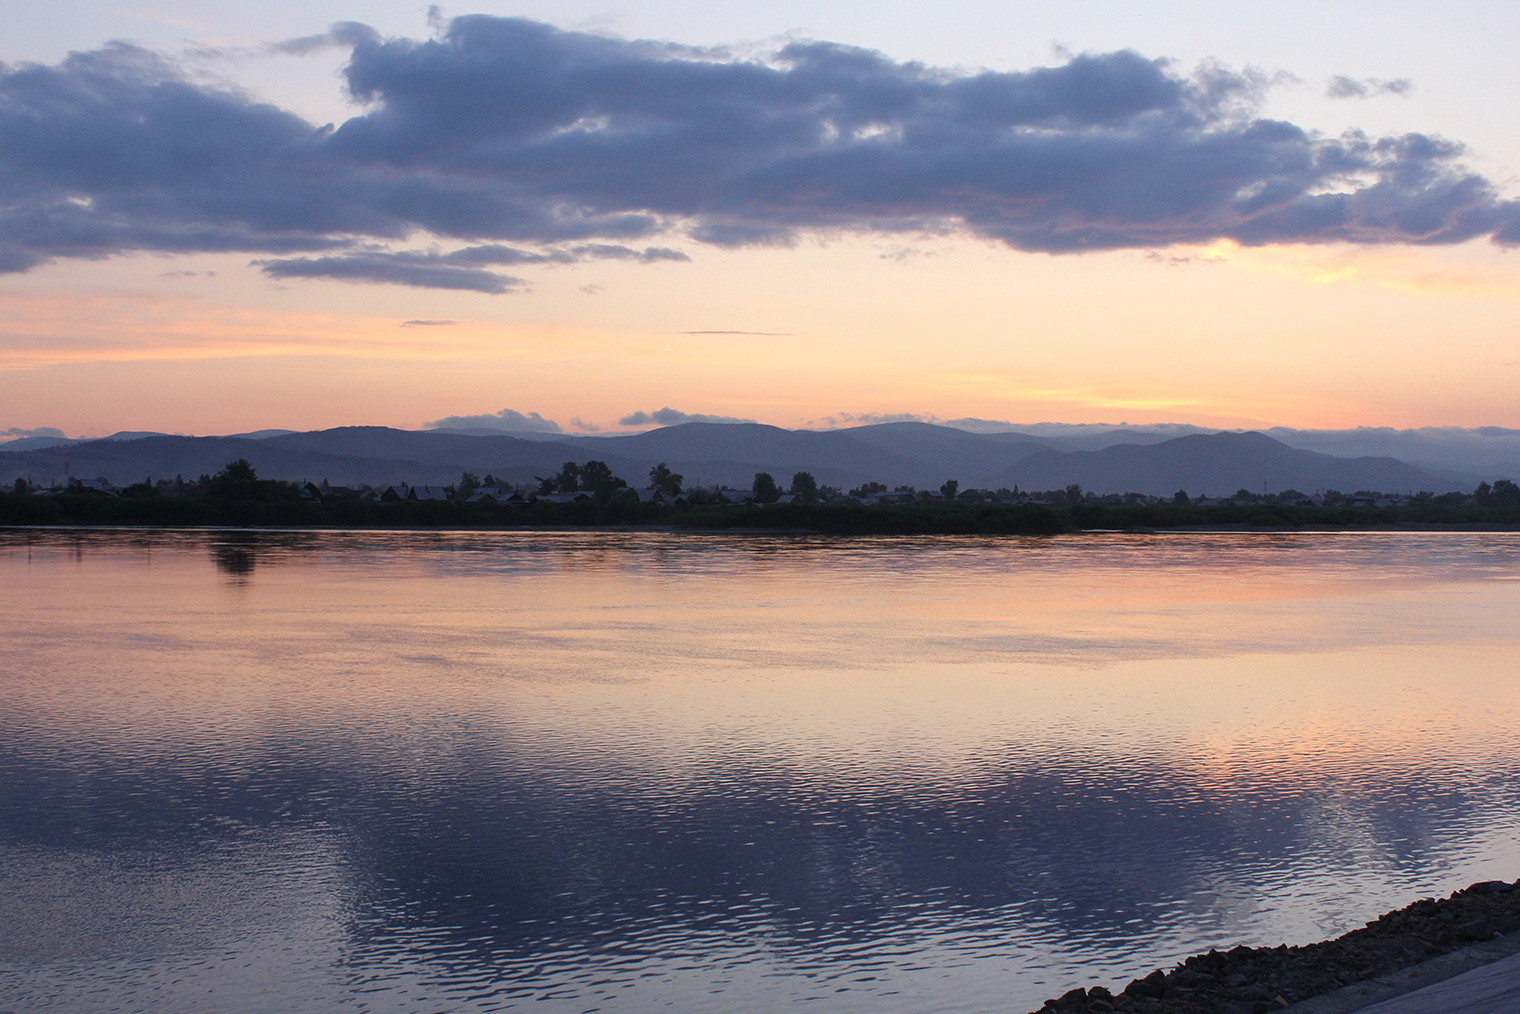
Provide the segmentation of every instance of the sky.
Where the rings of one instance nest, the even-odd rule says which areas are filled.
[[[381,0],[242,4],[155,0],[65,0],[0,16],[0,433],[227,432],[363,424],[415,427],[456,418],[576,432],[613,432],[696,416],[822,427],[889,417],[1319,427],[1520,426],[1520,138],[1513,129],[1520,74],[1506,43],[1520,33],[1520,8],[1492,3],[911,3],[480,2],[457,9]]]

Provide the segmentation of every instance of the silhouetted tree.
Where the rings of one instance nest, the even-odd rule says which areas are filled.
[[[604,462],[593,460],[588,462],[580,469],[580,484],[582,490],[593,493],[598,499],[604,502],[608,501],[616,491],[627,486],[626,481],[614,475],[610,467]]]
[[[259,480],[255,469],[247,459],[240,458],[228,464],[215,475],[204,480],[204,484],[209,495],[243,499],[251,498]]]
[[[815,502],[819,497],[819,489],[816,480],[810,472],[797,472],[792,478],[789,491],[799,499],[805,502]]]
[[[208,496],[242,500],[299,499],[299,489],[295,484],[276,480],[260,480],[253,466],[244,458],[229,463],[213,477],[202,476],[202,482]]]
[[[1501,479],[1494,482],[1490,496],[1493,505],[1504,507],[1520,506],[1520,486],[1508,479]]]
[[[768,472],[759,472],[755,474],[752,488],[756,501],[763,503],[775,502],[780,493],[779,488],[773,477]]]
[[[1082,503],[1084,496],[1083,491],[1079,484],[1073,483],[1064,488],[1064,496],[1065,502],[1071,505],[1076,505]]]
[[[1180,489],[1173,494],[1172,502],[1177,505],[1185,506],[1190,504],[1190,498],[1185,490]]]
[[[945,482],[940,488],[940,492],[947,501],[955,499],[959,489],[959,480],[951,479]]]
[[[665,462],[661,462],[650,470],[650,487],[656,491],[669,495],[676,495],[681,492],[684,476],[669,469]]]
[[[558,491],[562,493],[572,493],[581,489],[581,468],[575,462],[571,461],[563,464],[556,482]]]
[[[454,497],[458,500],[468,499],[482,484],[480,478],[466,470],[461,476],[460,480],[455,484]]]

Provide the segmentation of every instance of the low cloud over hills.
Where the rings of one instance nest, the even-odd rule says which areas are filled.
[[[872,481],[932,488],[953,477],[965,487],[1052,489],[1076,483],[1089,490],[1167,495],[1182,487],[1192,494],[1228,495],[1238,489],[1441,491],[1472,488],[1479,476],[1434,472],[1388,456],[1343,457],[1296,448],[1258,432],[1195,434],[1172,439],[1112,430],[1109,445],[1090,449],[1099,437],[1088,432],[1067,440],[1014,432],[978,433],[923,423],[899,422],[841,430],[790,430],[764,425],[695,422],[619,437],[546,434],[536,438],[363,427],[236,437],[143,436],[0,452],[0,478],[27,477],[38,484],[99,475],[117,483],[213,473],[230,460],[247,457],[265,477],[353,484],[447,483],[466,470],[519,482],[554,473],[564,461],[603,460],[632,483],[641,484],[651,466],[663,460],[693,483],[747,486],[756,471],[768,471],[784,482],[796,471],[811,471],[821,483],[845,487]]]

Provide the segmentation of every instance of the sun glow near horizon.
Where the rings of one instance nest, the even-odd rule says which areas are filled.
[[[428,419],[509,407],[608,428],[634,407],[661,405],[794,427],[837,412],[1080,422],[1178,422],[1221,426],[1520,425],[1511,389],[1520,356],[1512,351],[1520,273],[1513,258],[1481,243],[1447,251],[1217,245],[1193,249],[1058,256],[1016,253],[970,239],[928,238],[906,254],[882,241],[845,239],[782,250],[696,251],[689,265],[604,264],[543,270],[524,293],[496,296],[338,283],[260,281],[236,255],[195,259],[189,272],[166,273],[161,258],[126,257],[103,264],[62,265],[0,282],[6,320],[0,352],[0,392],[14,424],[96,433],[127,429],[227,432],[273,425],[307,429],[354,423],[416,426]],[[223,389],[214,406],[192,394],[201,385]]]

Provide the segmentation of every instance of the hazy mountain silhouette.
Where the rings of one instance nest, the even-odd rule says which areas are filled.
[[[1026,489],[1051,489],[1071,482],[1097,492],[1134,492],[1161,496],[1183,488],[1193,495],[1228,495],[1243,487],[1254,492],[1335,488],[1348,492],[1363,489],[1388,492],[1439,491],[1454,488],[1454,484],[1397,459],[1386,457],[1345,458],[1292,448],[1259,432],[1192,435],[1146,446],[1121,444],[1095,451],[1043,452],[1031,456],[999,475],[999,485],[1017,485]]]
[[[980,434],[926,423],[902,422],[831,431],[790,430],[759,424],[686,423],[628,436],[507,435],[349,427],[255,438],[163,436],[85,441],[52,447],[0,452],[0,480],[20,476],[45,484],[65,477],[104,477],[118,483],[214,473],[230,460],[247,457],[264,477],[352,484],[448,483],[467,470],[521,483],[556,472],[564,461],[603,460],[629,482],[642,485],[651,466],[663,461],[691,482],[748,486],[757,471],[768,471],[784,485],[796,471],[811,471],[820,483],[847,488],[869,481],[934,488],[951,477],[968,487],[1052,489],[1075,483],[1094,491],[1168,495],[1177,489],[1221,495],[1247,489],[1444,490],[1472,485],[1387,457],[1344,458],[1292,448],[1260,433],[1218,433],[1142,442],[1113,444],[1097,450],[1059,451],[1061,440],[1010,433]],[[1130,434],[1084,435],[1080,440],[1123,439]]]

